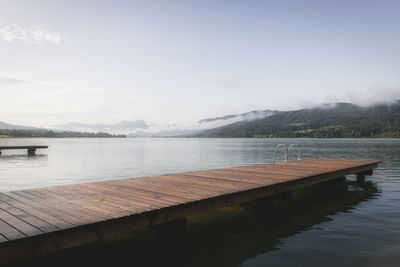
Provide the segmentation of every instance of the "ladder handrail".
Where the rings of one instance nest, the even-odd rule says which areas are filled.
[[[289,152],[291,151],[292,147],[298,146],[298,144],[291,144],[288,146],[285,144],[278,144],[275,149],[274,154],[273,161],[271,162],[275,162],[276,156],[276,154],[280,147],[284,147],[286,151],[286,157],[285,162],[288,162],[289,160]],[[301,152],[299,149],[299,152],[297,160],[300,160],[301,158]]]
[[[291,144],[288,149],[289,154],[290,152],[292,147],[296,147],[294,146],[298,147],[298,144]],[[297,160],[301,160],[301,150],[299,150],[298,156]]]
[[[274,154],[273,162],[275,162],[276,154],[277,150],[278,152],[279,147],[283,146],[286,150],[286,160],[284,161],[288,161],[288,151],[289,153],[288,148],[285,144],[278,144],[275,149]]]

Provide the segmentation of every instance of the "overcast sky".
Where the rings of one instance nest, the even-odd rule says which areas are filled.
[[[210,117],[259,109],[292,109],[325,102],[350,101],[365,105],[373,102],[400,98],[400,1],[338,1],[216,1],[149,1],[82,1],[0,0],[0,121],[35,126],[44,126],[74,121],[90,123],[142,119],[149,123],[184,123]]]

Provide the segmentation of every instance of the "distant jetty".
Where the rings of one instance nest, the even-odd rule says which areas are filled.
[[[26,149],[27,151],[28,156],[34,156],[36,152],[37,149],[47,149],[48,147],[49,146],[39,145],[33,145],[29,146],[0,146],[0,157],[2,153],[2,150],[13,150]]]

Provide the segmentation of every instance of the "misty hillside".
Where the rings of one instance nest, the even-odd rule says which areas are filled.
[[[14,129],[19,130],[24,129],[29,130],[38,129],[36,128],[27,126],[23,126],[10,124],[0,121],[0,129]]]
[[[313,137],[317,138],[364,137],[400,137],[400,100],[396,104],[388,105],[378,105],[366,108],[346,103],[338,103],[332,107],[330,106],[323,106],[315,108],[284,112],[261,119],[250,121],[244,121],[235,123],[214,129],[206,130],[194,137]]]
[[[198,123],[206,123],[218,121],[224,121],[233,119],[238,118],[241,120],[261,119],[279,113],[279,111],[273,110],[255,110],[253,111],[252,111],[240,114],[233,114],[220,117],[201,119],[203,120],[198,121]]]
[[[5,137],[17,138],[28,137],[45,137],[54,138],[77,137],[99,137],[103,138],[108,137],[127,137],[124,135],[115,135],[103,132],[94,133],[90,132],[61,131],[55,131],[47,129],[37,128],[33,127],[16,125],[10,124],[0,121],[0,137],[4,138]]]

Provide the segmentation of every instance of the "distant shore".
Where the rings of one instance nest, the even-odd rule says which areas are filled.
[[[37,130],[1,129],[0,132],[0,138],[126,138],[126,135],[121,135],[111,134],[103,132],[96,133],[84,132],[62,131],[56,131],[41,129]]]

